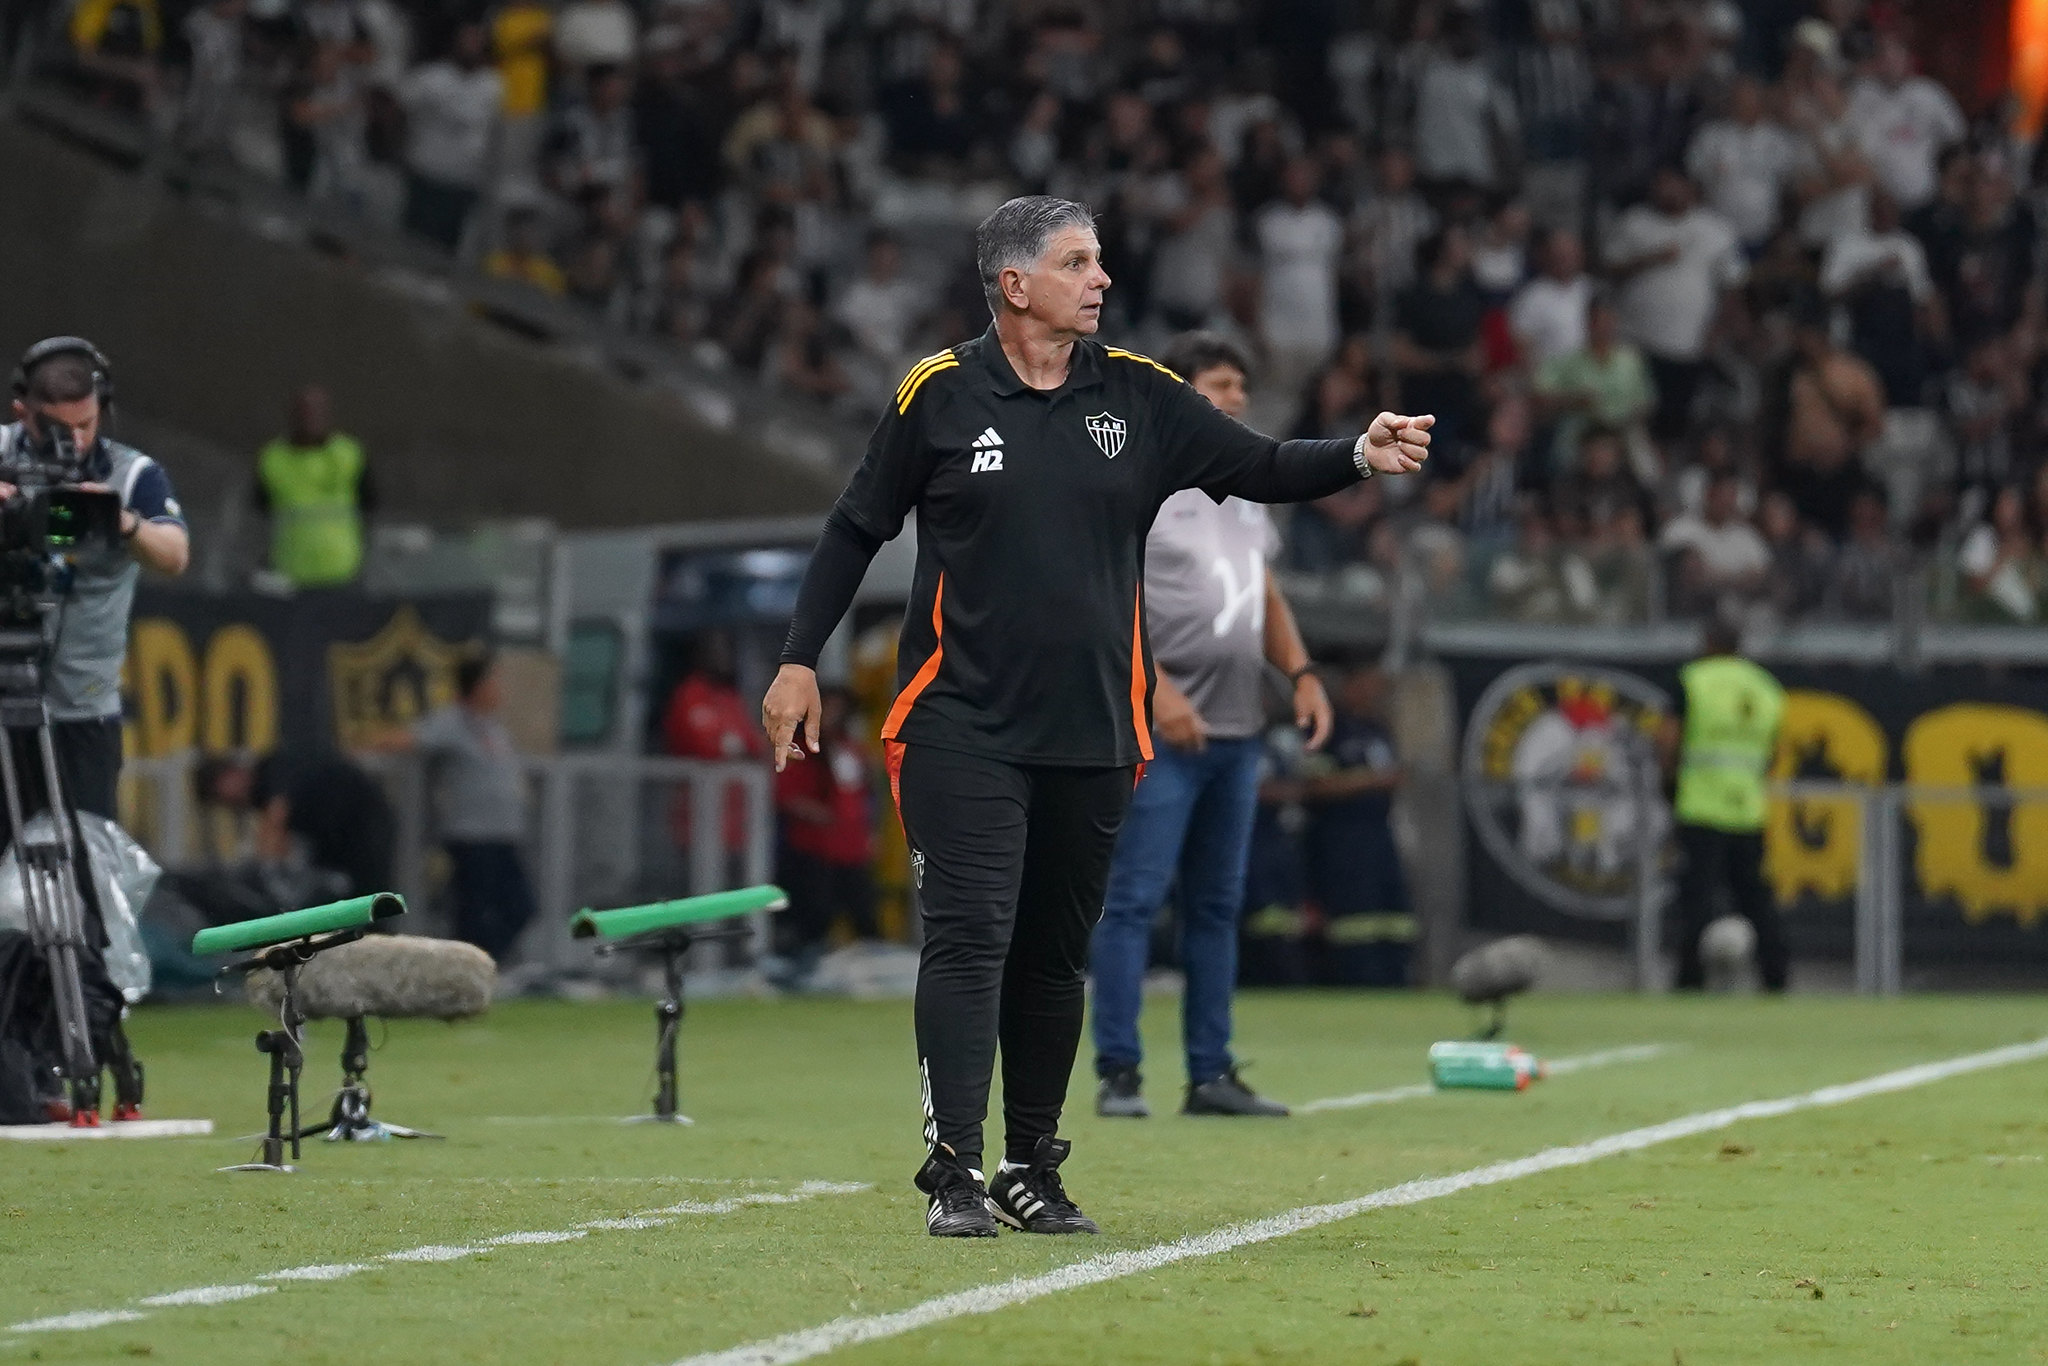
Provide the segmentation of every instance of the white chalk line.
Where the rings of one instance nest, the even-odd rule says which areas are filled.
[[[1438,1094],[1437,1088],[1428,1083],[1418,1083],[1343,1096],[1318,1099],[1293,1107],[1297,1115],[1363,1107],[1418,1099]],[[1555,1077],[1615,1064],[1647,1060],[1671,1051],[1672,1046],[1665,1044],[1643,1044],[1612,1048],[1558,1059],[1546,1063],[1547,1075]]]
[[[13,1125],[0,1126],[0,1140],[40,1142],[56,1142],[204,1137],[212,1134],[215,1125],[211,1119],[168,1119],[115,1121],[95,1126],[74,1128],[67,1124]]]
[[[308,1265],[264,1273],[245,1283],[204,1286],[138,1299],[137,1306],[156,1309],[223,1304],[274,1292],[281,1283],[319,1283],[336,1281],[392,1264],[430,1264],[457,1261],[498,1248],[559,1244],[583,1239],[595,1231],[636,1231],[663,1227],[685,1216],[719,1216],[756,1206],[790,1205],[825,1195],[850,1195],[870,1189],[869,1183],[806,1181],[787,1191],[751,1191],[713,1200],[686,1200],[626,1217],[591,1220],[563,1230],[513,1232],[460,1245],[431,1244],[384,1254],[367,1262]],[[84,1331],[149,1317],[141,1308],[73,1312],[13,1324],[0,1331],[11,1333],[47,1333]]]
[[[399,1175],[383,1178],[352,1178],[338,1184],[372,1187],[401,1184],[408,1188],[433,1184],[484,1185],[519,1187],[530,1185],[563,1186],[587,1184],[653,1186],[761,1186],[775,1183],[752,1178],[720,1178],[666,1175],[650,1176],[597,1176],[463,1177],[415,1177]]]
[[[1595,1161],[1724,1128],[1746,1120],[1767,1119],[1910,1089],[1961,1075],[2048,1057],[2048,1037],[2030,1042],[1918,1065],[1789,1097],[1748,1102],[1691,1115],[1448,1175],[1411,1181],[1338,1203],[1308,1206],[1151,1247],[1093,1257],[1044,1274],[970,1288],[891,1313],[834,1320],[820,1326],[679,1360],[674,1366],[787,1366],[850,1346],[908,1333],[952,1318],[989,1313],[1043,1297],[1277,1239],[1374,1210],[1406,1206]]]
[[[38,1321],[31,1331],[82,1331],[120,1323],[137,1321],[148,1317],[146,1313],[130,1310],[82,1311]],[[23,1326],[17,1326],[7,1331],[20,1331]]]

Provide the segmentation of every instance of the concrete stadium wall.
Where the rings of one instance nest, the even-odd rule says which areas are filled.
[[[116,169],[18,122],[0,124],[0,351],[10,358],[37,337],[64,332],[91,336],[115,361],[120,398],[136,411],[234,451],[253,452],[279,429],[290,390],[316,378],[334,390],[340,423],[365,441],[388,515],[446,526],[485,517],[538,516],[573,529],[824,512],[840,479],[702,423],[681,402],[499,329],[423,292],[419,279],[379,278],[294,244],[265,240],[224,210],[164,193],[154,181]]]

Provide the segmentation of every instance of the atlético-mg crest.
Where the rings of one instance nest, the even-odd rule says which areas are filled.
[[[1123,419],[1105,412],[1085,418],[1086,428],[1095,442],[1108,458],[1115,458],[1123,447],[1126,435],[1126,425]]]

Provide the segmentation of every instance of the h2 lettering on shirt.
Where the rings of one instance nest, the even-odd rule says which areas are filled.
[[[1003,440],[993,427],[989,427],[972,442],[973,457],[969,473],[1001,472],[1003,468]]]
[[[1245,578],[1240,582],[1235,563],[1227,557],[1219,555],[1211,562],[1211,576],[1222,581],[1223,603],[1213,622],[1213,634],[1219,638],[1229,635],[1241,611],[1249,611],[1251,632],[1256,635],[1263,632],[1265,608],[1265,585],[1263,556],[1256,550],[1246,553]]]

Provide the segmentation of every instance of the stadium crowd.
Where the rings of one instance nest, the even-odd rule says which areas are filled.
[[[986,315],[967,251],[972,222],[1011,192],[1042,189],[1093,204],[1113,276],[1105,333],[1146,348],[1187,327],[1216,327],[1250,342],[1261,362],[1259,421],[1284,435],[1350,432],[1381,407],[1438,414],[1438,452],[1429,481],[1371,483],[1295,515],[1287,558],[1372,597],[1403,571],[1421,576],[1435,611],[1600,624],[1731,609],[1758,619],[1889,619],[1906,570],[1922,569],[1942,609],[1985,621],[2030,622],[2048,615],[2048,406],[2043,406],[2038,167],[2001,106],[1972,125],[1948,90],[1920,73],[1895,10],[1852,0],[1803,5],[1539,0],[1263,5],[1241,0],[202,0],[78,0],[60,22],[78,79],[99,99],[142,106],[183,157],[262,163],[331,210],[402,224],[483,270],[863,420],[878,412],[909,361],[981,330]]]

